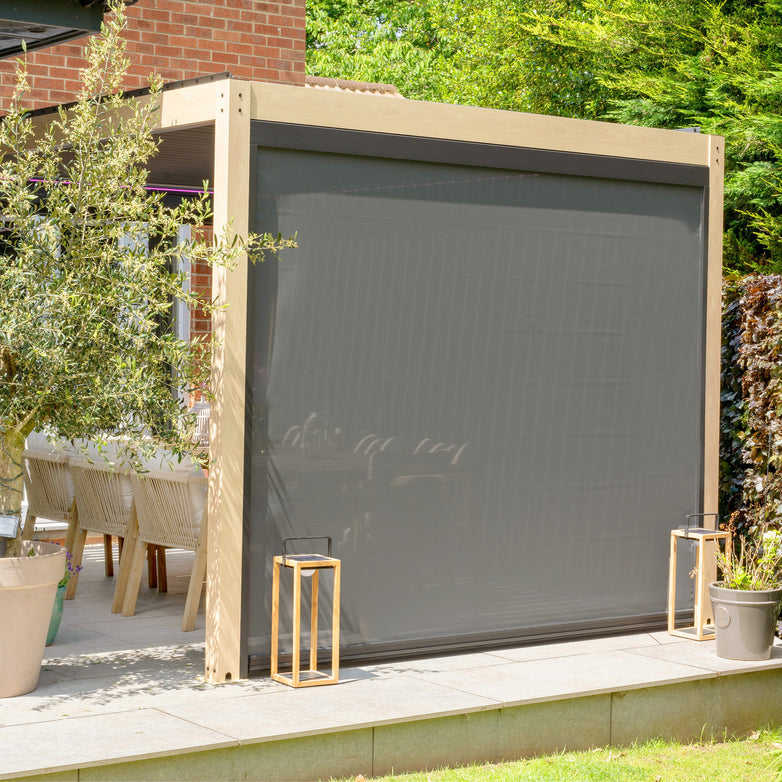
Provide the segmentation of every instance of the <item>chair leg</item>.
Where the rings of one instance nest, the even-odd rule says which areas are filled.
[[[138,539],[135,544],[132,554],[133,554],[132,561],[128,573],[128,578],[127,585],[122,606],[122,616],[134,616],[136,604],[142,576],[143,568],[148,546],[146,542]]]
[[[114,575],[113,557],[112,536],[108,534],[104,534],[105,575],[108,577],[113,577]]]
[[[26,516],[22,534],[22,540],[29,541],[34,539],[34,530],[35,522],[37,517],[35,515],[28,512]]]
[[[72,552],[75,538],[78,531],[78,506],[74,498],[69,516],[68,525],[65,538],[65,548]]]
[[[115,586],[111,610],[112,613],[121,613],[128,582],[128,575],[132,564],[133,554],[138,536],[138,525],[134,504],[132,508],[127,528],[126,538],[120,538],[120,547],[119,568]]]
[[[185,632],[192,631],[195,627],[195,622],[206,573],[207,560],[206,547],[206,526],[205,522],[202,526],[197,545],[189,584],[182,626],[181,630]]]
[[[72,548],[72,558],[71,562],[74,572],[69,580],[65,595],[65,599],[69,600],[74,598],[78,582],[79,575],[78,569],[82,562],[84,547],[87,535],[87,530],[82,529],[78,529],[75,536]]]
[[[154,545],[149,545],[147,551],[148,577],[148,585],[150,589],[157,588],[158,583],[157,570],[157,553],[156,555],[157,547]]]
[[[163,546],[157,546],[157,561],[158,583],[158,590],[162,593],[167,593],[167,575],[166,552],[166,548]]]

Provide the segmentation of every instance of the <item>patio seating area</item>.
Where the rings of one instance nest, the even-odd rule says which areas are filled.
[[[110,441],[103,446],[87,441],[74,444],[64,440],[50,440],[43,434],[34,431],[29,437],[23,455],[24,482],[27,507],[23,538],[33,538],[38,519],[48,519],[66,528],[62,542],[73,554],[73,572],[67,586],[66,600],[75,598],[84,548],[89,532],[104,537],[104,571],[107,576],[114,576],[112,538],[118,538],[120,554],[127,545],[126,556],[121,556],[111,604],[111,612],[133,617],[145,562],[149,562],[149,585],[156,586],[160,574],[160,592],[166,592],[166,549],[181,548],[195,552],[182,625],[184,631],[193,630],[206,572],[207,480],[200,466],[189,457],[177,458],[169,451],[159,450],[150,458],[127,452],[118,441]],[[139,461],[140,473],[130,466],[130,459]]]
[[[715,657],[714,642],[697,642],[671,637],[665,632],[642,633],[341,669],[340,685],[298,691],[263,677],[221,685],[205,684],[203,677],[204,613],[198,613],[195,632],[185,633],[180,628],[194,553],[171,549],[168,554],[168,593],[141,586],[134,617],[110,613],[114,580],[105,576],[102,544],[87,545],[77,598],[67,603],[56,643],[47,650],[38,690],[0,703],[0,739],[4,748],[0,779],[96,780],[207,779],[305,780],[377,775],[394,770],[399,771],[630,742],[659,735],[687,740],[745,732],[782,721],[782,645],[766,663],[732,662]]]

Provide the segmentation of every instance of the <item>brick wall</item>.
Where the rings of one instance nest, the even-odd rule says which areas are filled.
[[[190,279],[191,289],[207,302],[212,300],[212,268],[204,262],[191,262]],[[208,342],[212,332],[211,314],[207,314],[199,307],[194,307],[190,314],[190,335],[193,340],[198,339]],[[209,225],[202,225],[195,230],[194,238],[209,242],[213,241],[213,227]],[[191,404],[201,400],[201,395],[200,391],[193,391],[189,400]]]
[[[260,0],[140,0],[137,4],[128,8],[127,47],[131,65],[127,81],[128,88],[145,87],[149,72],[157,72],[168,82],[227,71],[240,78],[298,85],[304,85],[305,31],[305,0],[280,0],[276,2],[264,2]],[[85,39],[29,53],[33,109],[72,101],[79,88],[79,70],[85,66],[82,54]],[[0,111],[12,92],[14,81],[14,60],[0,60]]]
[[[212,268],[206,264],[201,262],[194,262],[191,267],[191,288],[207,301],[212,301]],[[190,325],[191,337],[197,337],[208,338],[212,331],[211,316],[205,313],[199,308],[195,308],[191,314]],[[201,226],[197,232],[197,238],[210,242],[214,239],[212,226]]]

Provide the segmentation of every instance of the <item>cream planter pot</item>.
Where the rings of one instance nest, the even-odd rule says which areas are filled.
[[[0,697],[10,697],[33,691],[37,685],[58,582],[63,577],[65,566],[65,548],[54,544],[35,542],[23,542],[23,556],[16,558],[0,558]],[[31,546],[36,552],[36,556],[24,556]]]

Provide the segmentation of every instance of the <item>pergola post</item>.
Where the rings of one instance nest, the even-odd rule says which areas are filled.
[[[215,268],[213,272],[213,295],[220,306],[229,305],[215,314],[213,321],[217,346],[212,369],[212,391],[216,395],[212,406],[209,488],[209,518],[206,617],[205,675],[209,681],[219,682],[246,677],[247,655],[242,653],[242,569],[243,547],[246,369],[247,257],[243,253],[233,269]],[[228,80],[218,84],[215,95],[214,228],[217,241],[225,228],[241,236],[247,235],[249,202],[250,94],[249,84]]]

